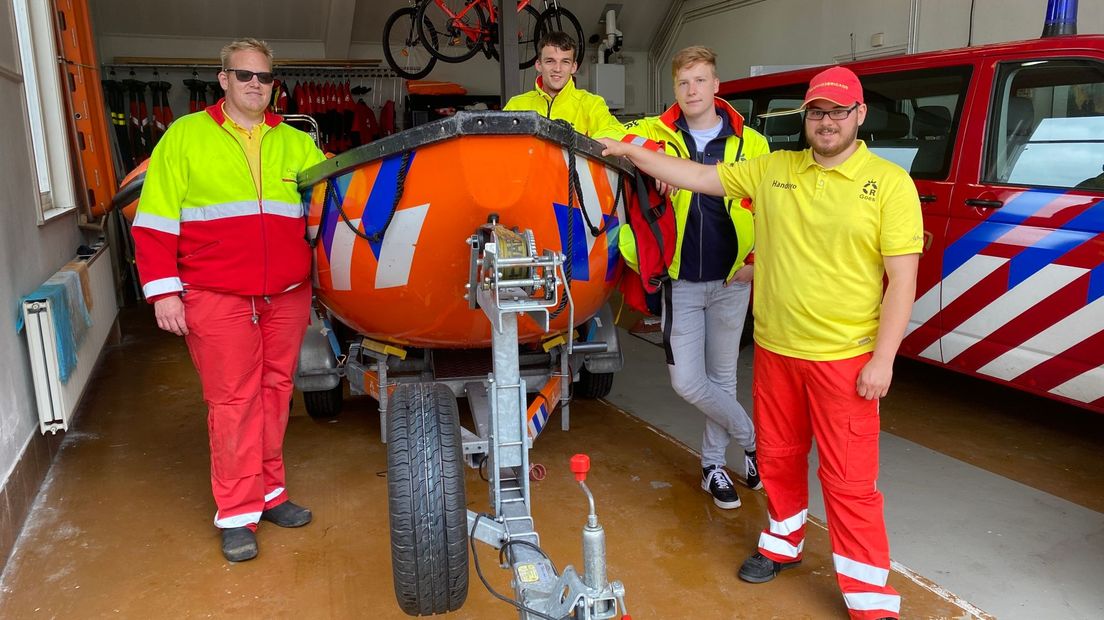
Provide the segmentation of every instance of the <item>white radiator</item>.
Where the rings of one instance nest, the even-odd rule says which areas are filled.
[[[56,342],[57,338],[51,301],[30,296],[24,299],[22,310],[27,331],[29,354],[42,433],[67,430],[69,421],[89,380],[98,357],[109,334],[118,312],[114,288],[110,252],[105,244],[88,261],[88,285],[91,290],[92,307],[89,311],[92,321],[77,349],[77,362],[71,370],[67,381],[62,383]]]

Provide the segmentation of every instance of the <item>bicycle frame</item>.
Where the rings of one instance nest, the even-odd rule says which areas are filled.
[[[466,25],[463,20],[477,5],[483,7],[487,15],[487,24],[492,25],[498,23],[498,16],[495,0],[475,0],[470,2],[458,13],[453,13],[442,0],[431,0],[449,17],[450,25],[462,33],[471,41],[480,41],[486,35],[491,33],[480,28]],[[517,10],[519,14],[531,4],[531,0],[518,0]]]

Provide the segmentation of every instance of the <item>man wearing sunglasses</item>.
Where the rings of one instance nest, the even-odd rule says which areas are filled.
[[[778,151],[753,160],[709,166],[674,158],[625,143],[604,140],[607,155],[627,155],[641,170],[673,186],[708,194],[753,200],[756,233],[754,407],[760,475],[768,498],[769,526],[759,536],[758,549],[738,570],[741,580],[762,584],[801,562],[808,509],[807,459],[812,437],[817,440],[821,480],[838,583],[852,619],[898,618],[900,595],[887,583],[890,560],[881,493],[877,490],[879,420],[878,403],[890,387],[893,360],[906,328],[914,298],[917,267],[923,241],[921,211],[915,186],[904,169],[871,153],[857,135],[867,111],[859,78],[847,68],[833,66],[812,78],[802,106],[791,113],[803,113],[808,149],[800,152]],[[883,276],[889,277],[883,296]]]
[[[267,112],[273,82],[271,49],[262,41],[243,38],[222,48],[219,80],[226,97],[205,110],[182,117],[170,126],[151,156],[133,229],[137,262],[145,296],[153,305],[159,328],[184,337],[201,380],[208,411],[212,489],[216,505],[214,523],[221,531],[222,552],[228,561],[246,561],[258,555],[255,531],[261,519],[285,528],[307,525],[312,512],[291,502],[286,489],[282,447],[292,389],[292,374],[309,317],[311,288],[309,280],[310,256],[296,174],[325,159],[308,135],[285,124],[279,116]]]

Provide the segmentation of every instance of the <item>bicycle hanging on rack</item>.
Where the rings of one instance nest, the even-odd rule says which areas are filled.
[[[582,28],[576,16],[568,10],[560,6],[558,0],[543,0],[544,8],[536,25],[536,30],[534,34],[534,41],[538,43],[545,33],[558,31],[566,33],[574,39],[577,45],[576,56],[576,62],[583,63],[585,56],[587,42]],[[538,57],[541,50],[536,50]]]
[[[452,63],[461,62],[482,51],[489,57],[497,58],[498,20],[496,0],[420,0],[417,26],[424,42],[428,41],[430,33],[437,32],[437,43],[426,43],[427,50],[439,60]],[[519,0],[517,4],[518,18],[518,42],[520,50],[528,50],[532,53],[521,52],[520,68],[530,67],[536,59],[534,36],[541,14],[530,5],[530,0]]]
[[[523,61],[519,66],[523,69],[532,66],[539,57],[540,52],[539,43],[545,33],[559,31],[567,33],[576,43],[576,62],[582,62],[585,54],[585,43],[584,34],[576,17],[566,9],[560,7],[557,0],[543,0],[544,11],[540,11],[532,29],[533,35],[528,42],[522,39],[519,32],[519,47],[524,51],[530,41],[533,46],[533,56],[531,61]],[[495,44],[499,41],[496,33],[491,44],[484,50],[488,57],[498,60],[499,56]],[[526,11],[531,13],[536,11],[531,0],[519,0],[519,7],[526,4]],[[525,25],[520,25],[519,29],[530,29]]]
[[[434,48],[438,45],[438,35],[432,24],[426,23],[424,36],[415,25],[415,20],[419,12],[419,2],[411,0],[410,6],[399,9],[390,15],[384,25],[382,42],[385,59],[392,70],[401,77],[414,80],[423,78],[429,74],[437,62],[437,57],[429,52],[424,40],[429,40]]]

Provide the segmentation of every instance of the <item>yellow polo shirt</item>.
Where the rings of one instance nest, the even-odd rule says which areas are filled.
[[[227,124],[233,129],[232,133],[243,149],[259,195],[261,191],[261,173],[260,160],[261,152],[260,147],[262,136],[270,128],[263,121],[256,123],[252,129],[247,129],[237,123],[228,115],[223,106],[223,113]]]
[[[779,151],[747,161],[717,164],[718,173],[728,198],[750,197],[755,212],[756,258],[754,293],[755,340],[760,346],[779,354],[807,360],[835,360],[848,358],[874,350],[880,314],[884,272],[883,257],[919,253],[923,247],[923,224],[917,192],[913,181],[902,168],[871,153],[860,140],[858,150],[841,165],[826,169],[815,162],[810,151]]]

